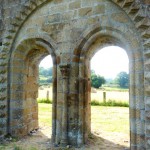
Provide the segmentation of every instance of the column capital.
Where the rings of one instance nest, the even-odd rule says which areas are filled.
[[[70,64],[61,64],[63,65],[59,65],[60,70],[63,78],[68,78],[69,76],[70,68]]]

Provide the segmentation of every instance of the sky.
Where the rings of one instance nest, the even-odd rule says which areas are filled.
[[[106,78],[110,78],[114,79],[117,75],[119,73],[122,71],[129,72],[129,62],[127,54],[124,49],[123,49],[119,47],[113,46],[108,46],[110,47],[106,47],[100,50],[92,57],[91,62],[91,69],[95,71],[95,73],[105,77]],[[52,67],[52,60],[50,55],[46,57],[41,61],[40,66],[41,67],[47,68]]]
[[[48,68],[52,67],[53,66],[52,59],[50,55],[47,56],[40,62],[39,67],[43,67],[47,69]]]
[[[123,49],[119,47],[113,46],[109,46],[111,47],[106,47],[100,50],[95,54],[91,60],[91,69],[95,70],[95,73],[105,77],[106,78],[115,78],[119,72],[120,73],[122,71],[129,72],[129,60],[127,54],[124,49]]]

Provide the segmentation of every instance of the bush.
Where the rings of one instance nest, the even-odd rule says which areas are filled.
[[[92,106],[100,106],[100,102],[96,100],[92,100],[91,103]]]
[[[94,74],[92,74],[91,77],[91,86],[95,88],[98,88],[102,86],[102,84],[106,83],[105,82],[105,81],[104,77]]]
[[[92,100],[91,103],[92,106],[111,106],[116,107],[114,106],[123,107],[129,107],[129,103],[128,102],[124,102],[120,101],[110,100],[106,102],[100,102],[96,100]]]
[[[92,106],[111,106],[116,107],[114,106],[123,107],[129,107],[129,103],[127,102],[117,101],[113,100],[109,100],[105,102],[100,102],[96,100],[92,100],[91,103]],[[40,103],[52,104],[52,100],[48,99],[39,99],[37,100],[39,104]]]
[[[48,99],[38,99],[38,101],[37,99],[38,103],[43,103],[52,104],[52,100]]]

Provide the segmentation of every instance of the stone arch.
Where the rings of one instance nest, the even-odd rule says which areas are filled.
[[[138,1],[133,0],[129,1],[128,0],[120,1],[116,0],[112,0],[114,3],[124,10],[131,20],[136,24],[136,28],[141,32],[141,37],[145,39],[146,38],[147,40],[147,35],[149,38],[149,32],[148,33],[142,30],[144,29],[148,31],[149,31],[149,21],[150,21],[149,16],[149,9],[150,7],[146,5],[146,6],[137,0]],[[16,17],[12,19],[11,26],[10,25],[6,31],[5,36],[5,37],[3,41],[3,45],[4,45],[3,51],[8,50],[10,49],[13,42],[14,37],[15,37],[19,30],[22,25],[26,20],[35,10],[43,5],[49,1],[47,0],[31,0],[27,2],[25,2],[27,3],[20,8],[22,8],[21,11],[17,12]],[[146,42],[147,44],[147,41]]]
[[[1,126],[0,132],[0,136],[5,134],[7,119],[7,88],[7,84],[9,84],[10,77],[7,76],[8,67],[7,67],[9,59],[10,52],[14,50],[14,44],[16,40],[21,29],[25,23],[36,10],[41,7],[45,4],[54,2],[55,4],[59,4],[64,2],[65,1],[60,1],[38,0],[31,0],[26,2],[26,4],[21,6],[21,11],[17,12],[17,13],[16,17],[12,19],[11,23],[6,30],[5,37],[3,41],[3,45],[1,54],[0,55],[0,71],[2,78],[1,76],[0,82],[1,86],[0,91],[2,93],[0,96],[0,100],[3,100],[2,105],[0,105],[0,128]],[[144,14],[141,5],[135,2],[137,1],[133,0],[121,0],[112,0],[116,5],[120,6],[121,9],[125,11],[127,15],[133,22],[135,24],[136,32],[139,31],[141,38],[144,42],[138,41],[145,49],[144,53],[146,57],[146,61],[145,65],[147,70],[146,74],[147,82],[146,80],[147,85],[149,84],[149,80],[150,78],[148,72],[150,70],[149,65],[149,40],[150,35],[149,32],[149,19],[147,14]],[[80,63],[82,58],[81,57],[79,48],[82,50],[83,47],[88,40],[92,35],[96,35],[97,32],[94,30],[98,30],[95,28],[91,29],[90,28],[91,32],[87,30],[87,37],[86,35],[82,37],[81,38],[81,42],[80,47],[76,47],[75,55],[73,61],[78,63],[80,58]],[[72,137],[73,133],[75,135],[78,130],[79,129],[73,130],[75,125],[71,124],[71,126],[69,136],[70,140],[69,142],[74,144],[75,145],[79,143],[82,143],[83,139],[81,141],[80,133],[79,135],[78,142],[74,141],[76,140],[76,136]],[[75,94],[69,95],[73,100],[73,96],[77,98],[77,93],[75,93],[77,91],[75,85],[74,87]],[[147,87],[146,97],[146,101],[148,104],[149,98],[149,90]],[[146,131],[148,134],[150,130],[147,122]],[[139,58],[138,55],[142,56],[140,55],[142,54],[135,53],[135,57]],[[58,130],[58,136],[59,138],[61,134],[61,130]],[[56,61],[58,64],[59,58],[60,57],[56,57],[57,61]],[[83,98],[83,94],[79,94],[79,98],[80,96]],[[149,118],[149,111],[147,111],[147,115]],[[80,67],[84,67],[81,62]],[[66,67],[62,66],[63,70]],[[80,88],[82,91],[82,84]],[[58,115],[59,117],[59,113],[62,111],[59,111]],[[83,124],[79,124],[80,127]],[[77,125],[76,121],[74,124]],[[84,59],[84,55],[82,53],[83,57]],[[149,106],[146,108],[149,109]],[[110,37],[110,41],[112,40]],[[60,72],[58,72],[60,76]],[[60,98],[61,100],[61,96],[59,96]],[[126,42],[129,43],[130,41]],[[134,54],[133,50],[132,53]],[[77,54],[76,53],[79,53],[79,55]],[[139,67],[138,64],[137,67]],[[6,79],[8,78],[9,80]],[[147,121],[148,122],[148,118]]]
[[[38,85],[37,81],[38,73],[38,65],[39,63],[45,56],[50,54],[52,56],[53,64],[53,104],[52,108],[53,113],[52,120],[53,120],[52,127],[52,135],[53,139],[54,139],[56,132],[56,116],[57,90],[57,57],[55,53],[56,48],[54,43],[52,42],[53,44],[50,43],[50,39],[43,36],[44,37],[38,37],[34,36],[34,38],[32,37],[27,37],[20,41],[18,45],[14,49],[11,54],[10,57],[8,75],[9,79],[8,92],[8,121],[7,132],[14,136],[22,136],[27,134],[32,130],[38,128],[38,118],[37,107],[38,109],[36,98],[37,100]]]
[[[74,51],[74,59],[78,57],[79,67],[79,92],[80,90],[79,99],[79,117],[78,121],[79,126],[80,130],[78,136],[78,138],[79,142],[84,143],[84,137],[88,138],[87,137],[91,129],[90,128],[90,117],[89,119],[90,113],[90,61],[92,57],[99,49],[104,47],[113,45],[121,47],[125,49],[128,55],[130,64],[129,70],[130,72],[130,108],[130,143],[131,149],[137,149],[137,148],[141,149],[145,147],[145,142],[144,144],[145,136],[144,132],[145,128],[145,119],[140,114],[144,113],[145,109],[144,100],[144,82],[143,84],[144,76],[144,70],[142,69],[144,65],[143,59],[143,55],[141,43],[140,44],[139,42],[137,46],[132,45],[132,44],[128,39],[127,35],[126,35],[115,29],[105,27],[101,27],[97,25],[86,30],[84,34],[82,36],[81,40],[78,41],[78,45],[76,49]],[[132,42],[134,42],[135,38],[134,37]],[[80,126],[81,124],[84,126]]]

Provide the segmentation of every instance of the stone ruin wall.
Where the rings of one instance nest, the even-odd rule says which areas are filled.
[[[0,39],[1,43],[4,36],[4,33],[7,27],[11,23],[11,19],[12,21],[17,15],[18,12],[25,8],[23,7],[30,1],[28,0],[14,0],[16,1],[12,0],[0,0]],[[146,7],[147,11],[146,14],[150,13],[149,12],[149,9],[147,8],[148,4],[149,6],[150,4],[149,0],[134,0],[141,5],[142,9],[145,9]],[[60,0],[56,0],[56,2],[57,4],[57,1],[60,2],[58,1]],[[42,0],[41,0],[41,4],[42,2]],[[123,1],[125,0],[121,0]],[[119,4],[119,1],[118,2]]]
[[[90,131],[90,68],[89,61],[99,48],[109,45],[117,45],[126,49],[130,62],[130,95],[131,149],[150,149],[150,122],[149,118],[150,110],[149,99],[150,95],[149,88],[149,84],[150,78],[149,73],[150,69],[149,65],[150,31],[150,16],[149,0],[115,0],[104,2],[104,0],[48,0],[0,0],[0,90],[0,136],[2,139],[5,134],[9,133],[15,136],[21,136],[26,134],[31,130],[38,127],[37,108],[37,103],[35,102],[37,90],[37,82],[38,70],[36,65],[46,55],[51,54],[54,66],[54,76],[53,86],[54,84],[53,97],[54,101],[53,108],[53,134],[52,136],[54,143],[59,144],[59,143],[66,144],[66,142],[73,145],[82,145],[86,140],[87,136]],[[19,89],[25,89],[22,96],[16,89]],[[17,59],[25,60],[22,65]],[[33,85],[33,91],[28,90]],[[66,117],[66,111],[70,113]],[[28,78],[24,77],[27,73]],[[19,84],[25,82],[24,85]],[[18,104],[17,100],[21,100]],[[64,94],[69,92],[69,95]],[[68,105],[65,104],[66,100]]]

